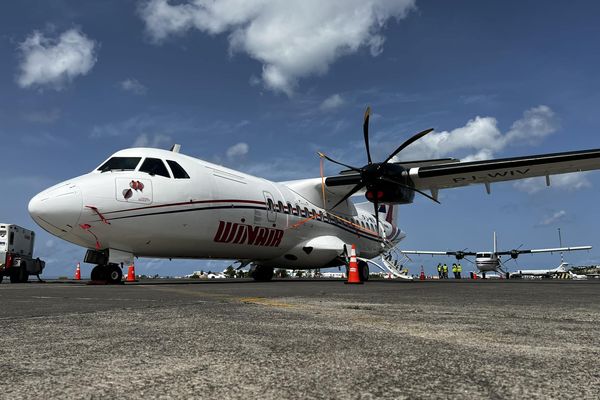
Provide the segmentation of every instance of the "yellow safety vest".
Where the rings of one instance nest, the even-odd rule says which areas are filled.
[[[462,272],[462,267],[459,263],[457,266],[457,272],[460,272],[458,273]]]
[[[446,272],[448,271],[448,268],[446,264],[444,264],[443,267],[443,271]]]

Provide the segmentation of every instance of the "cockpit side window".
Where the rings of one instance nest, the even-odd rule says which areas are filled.
[[[140,172],[145,172],[151,175],[156,175],[163,176],[169,178],[170,176],[168,171],[162,160],[155,158],[146,158],[142,164],[140,168]]]
[[[97,170],[103,172],[115,170],[124,171],[135,170],[141,159],[141,157],[111,157],[110,159],[100,166]]]
[[[190,178],[186,171],[181,166],[181,165],[176,162],[171,160],[167,160],[167,162],[172,172],[175,179],[188,179]]]

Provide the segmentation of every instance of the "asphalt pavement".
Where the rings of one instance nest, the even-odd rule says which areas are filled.
[[[340,281],[277,281],[266,283],[247,281],[156,281],[114,286],[92,286],[81,283],[56,283],[0,284],[0,349],[0,399],[95,398],[344,399],[455,398],[600,398],[600,301],[599,281],[500,281],[422,282],[370,281],[363,285],[345,285]]]

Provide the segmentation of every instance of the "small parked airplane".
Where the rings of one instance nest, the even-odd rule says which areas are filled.
[[[522,270],[518,270],[515,272],[510,273],[510,278],[520,278],[529,276],[534,277],[550,278],[555,275],[561,274],[568,273],[568,263],[562,262],[558,267],[551,269],[540,269]]]
[[[454,159],[396,162],[391,161],[405,148],[433,130],[429,129],[410,137],[382,162],[373,162],[370,155],[368,131],[370,108],[366,108],[363,130],[368,163],[359,168],[336,161],[321,153],[322,158],[348,168],[339,175],[284,182],[274,182],[181,154],[177,144],[170,151],[147,148],[131,148],[116,152],[89,173],[65,181],[43,191],[31,199],[28,209],[35,222],[53,235],[88,249],[84,261],[93,264],[92,279],[116,282],[123,276],[120,265],[132,263],[134,257],[216,259],[236,259],[251,267],[255,280],[271,280],[274,268],[309,269],[346,264],[349,244],[356,244],[358,256],[368,259],[383,254],[406,236],[395,223],[395,205],[412,203],[416,192],[438,203],[438,190],[483,183],[489,193],[491,183],[546,175],[548,185],[550,175],[600,168],[600,149],[482,161],[464,162]],[[364,192],[368,202],[355,205],[349,197]],[[368,276],[368,264],[361,259],[359,270],[364,279]]]
[[[509,256],[515,261],[520,254],[530,254],[564,252],[570,251],[589,250],[593,246],[560,247],[556,248],[534,249],[514,249],[507,251],[497,251],[496,231],[493,235],[493,251],[474,252],[464,251],[427,251],[401,250],[401,253],[415,255],[429,255],[454,256],[458,261],[469,256],[475,256],[475,265],[481,273],[481,278],[486,279],[486,273],[492,271],[497,272],[501,272],[506,275],[507,272],[502,268],[502,263],[501,256]],[[537,270],[541,272],[540,275],[544,275],[553,270]],[[527,272],[535,271],[534,269]],[[558,272],[558,267],[555,272]]]

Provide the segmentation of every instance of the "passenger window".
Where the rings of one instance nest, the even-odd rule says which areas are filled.
[[[304,210],[304,214],[303,216],[307,217],[309,216],[309,212],[308,208],[305,207]]]
[[[284,212],[284,207],[282,202],[280,201],[278,201],[278,206],[279,210],[277,211],[281,212]]]
[[[163,176],[169,178],[170,176],[168,171],[162,160],[154,158],[146,158],[141,167],[140,168],[140,172],[145,172],[151,175],[156,175]]]
[[[186,171],[176,162],[171,160],[167,160],[167,162],[172,172],[175,179],[188,179],[190,178]]]
[[[274,209],[274,204],[272,200],[270,199],[268,199],[267,203],[267,207],[269,211],[275,210]]]
[[[289,214],[292,214],[292,207],[290,203],[287,203],[287,208],[286,212]]]
[[[131,170],[135,170],[138,164],[142,157],[112,157],[96,170],[103,172],[114,170],[124,171]]]
[[[296,215],[301,216],[301,210],[299,205],[297,205],[296,208]]]

